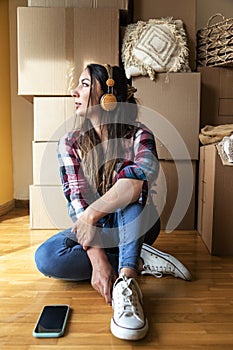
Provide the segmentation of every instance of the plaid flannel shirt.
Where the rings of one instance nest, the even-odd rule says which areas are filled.
[[[63,191],[68,203],[68,213],[74,223],[87,206],[100,197],[99,193],[93,190],[83,172],[82,165],[82,161],[79,156],[77,141],[80,131],[76,130],[63,135],[58,144],[58,160],[60,169],[60,173]],[[135,134],[130,138],[124,140],[124,154],[116,165],[114,175],[114,179],[113,184],[121,178],[126,178],[144,180],[141,193],[138,202],[142,204],[146,204],[149,189],[151,185],[156,179],[158,174],[159,166],[155,142],[153,133],[145,126],[139,123]]]

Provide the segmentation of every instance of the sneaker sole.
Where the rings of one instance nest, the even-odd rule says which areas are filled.
[[[144,327],[139,329],[133,329],[125,328],[121,327],[115,323],[114,319],[112,317],[111,322],[111,331],[114,336],[120,339],[127,340],[139,340],[143,338],[144,338],[147,333],[148,329],[148,323],[147,319],[146,319]]]
[[[183,279],[189,281],[193,278],[192,277],[190,273],[184,265],[178,260],[174,257],[168,254],[162,252],[144,243],[143,244],[141,254],[142,259],[146,259],[145,255],[144,257],[144,252],[145,252],[156,255],[162,258],[173,265],[179,272],[182,276]]]

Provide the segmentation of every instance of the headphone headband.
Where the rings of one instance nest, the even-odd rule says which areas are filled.
[[[104,64],[104,66],[108,74],[108,78],[112,78],[112,66],[111,66],[108,64]]]

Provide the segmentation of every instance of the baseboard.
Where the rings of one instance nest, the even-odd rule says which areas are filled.
[[[8,213],[10,211],[15,208],[21,208],[30,210],[29,209],[29,200],[24,200],[14,199],[1,205],[0,206],[0,216],[1,216]]]
[[[17,199],[13,200],[15,201],[15,206],[16,208],[20,208],[29,209],[29,200],[22,200]]]
[[[7,213],[13,209],[15,208],[15,201],[14,199],[1,205],[0,206],[0,216],[1,216]]]

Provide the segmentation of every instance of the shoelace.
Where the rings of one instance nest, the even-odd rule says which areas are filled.
[[[169,265],[165,266],[160,266],[162,267],[157,266],[143,265],[143,271],[141,272],[142,276],[144,274],[148,274],[152,275],[157,278],[159,278],[163,277],[164,274],[168,274],[172,273],[172,269]]]
[[[122,280],[123,278],[123,284],[122,288],[121,295],[123,298],[122,302],[119,304],[118,305],[121,310],[121,312],[119,316],[119,318],[123,316],[124,315],[130,316],[134,316],[138,319],[141,320],[138,314],[137,310],[137,306],[136,306],[138,301],[137,298],[137,294],[132,285],[132,290],[129,286],[131,281],[126,278],[126,280],[123,275]]]

